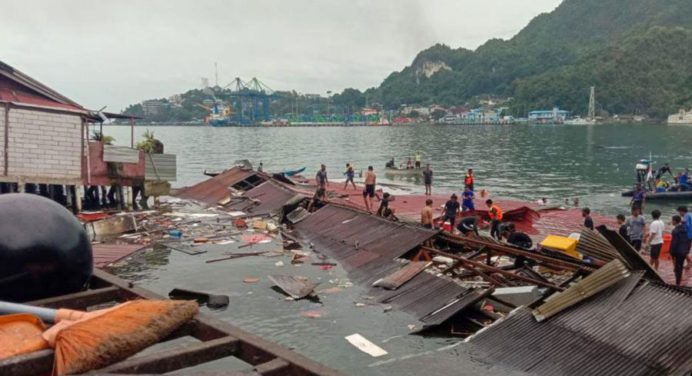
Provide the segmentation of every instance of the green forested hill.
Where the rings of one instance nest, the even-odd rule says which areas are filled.
[[[514,98],[511,109],[516,115],[525,115],[527,110],[558,105],[582,114],[586,109],[589,86],[596,86],[599,110],[613,114],[635,113],[661,117],[683,105],[690,104],[692,89],[692,3],[688,0],[566,0],[551,13],[538,16],[513,38],[507,41],[492,39],[474,51],[437,45],[419,53],[411,65],[388,76],[375,92],[375,98],[389,108],[404,104],[421,103],[457,104],[479,95],[500,95]],[[438,66],[438,70],[430,76],[432,66]]]

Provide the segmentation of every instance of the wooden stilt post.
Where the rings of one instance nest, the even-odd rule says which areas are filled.
[[[82,191],[83,187],[81,185],[79,186],[75,186],[75,197],[76,205],[75,207],[78,214],[82,211]]]

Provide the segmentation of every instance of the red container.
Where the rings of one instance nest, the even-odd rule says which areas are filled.
[[[659,257],[661,259],[671,260],[670,251],[670,244],[672,239],[672,235],[670,234],[664,233],[663,236],[663,245],[661,249],[661,253]]]

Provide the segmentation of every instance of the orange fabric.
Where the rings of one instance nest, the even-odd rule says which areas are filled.
[[[13,314],[0,316],[0,360],[49,348],[49,344],[43,339],[41,335],[45,327],[38,317],[28,314]]]
[[[83,319],[71,323],[64,321],[55,335],[55,350],[54,375],[76,374],[103,367],[124,359],[163,339],[181,325],[193,318],[198,311],[198,306],[195,302],[185,301],[153,300],[136,300],[105,310],[91,312]]]
[[[503,213],[502,209],[498,206],[496,205],[492,205],[489,211],[489,216],[491,220],[502,220],[503,218]]]
[[[473,185],[474,181],[474,180],[473,176],[467,175],[466,176],[464,182],[466,186],[468,186]]]

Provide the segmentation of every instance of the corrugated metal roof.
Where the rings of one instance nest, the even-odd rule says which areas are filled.
[[[103,158],[104,162],[131,163],[139,163],[140,150],[131,148],[130,147],[110,145],[104,145]]]
[[[83,107],[52,89],[29,76],[1,61],[0,62],[0,86],[2,86],[2,90],[0,90],[0,101],[4,101],[35,106],[45,107],[82,112],[86,111]]]
[[[177,178],[177,174],[176,155],[172,154],[154,154],[146,153],[144,158],[145,162],[145,180],[158,181],[175,181]]]
[[[241,211],[256,215],[261,215],[278,212],[285,204],[295,196],[295,193],[271,181],[267,181],[246,192],[243,198],[234,198],[231,204],[226,207],[228,210]]]
[[[321,253],[340,261],[354,282],[369,286],[375,281],[407,267],[394,260],[416,248],[437,233],[420,227],[391,221],[353,209],[331,205],[327,205],[295,225],[296,232],[303,241],[311,244],[315,252]],[[393,291],[375,287],[368,293],[382,303],[390,305],[413,315],[426,325],[435,325],[440,324],[481,298],[483,293],[462,287],[453,280],[436,276],[427,272],[421,272]]]
[[[198,201],[209,205],[213,205],[222,200],[228,197],[230,193],[229,188],[234,185],[258,174],[251,170],[244,170],[238,167],[232,168],[192,186],[182,189],[174,195],[180,198]]]
[[[533,317],[529,308],[519,308],[509,316],[471,338],[470,342],[483,350],[489,361],[499,362],[525,372],[541,375],[595,375],[689,375],[692,370],[692,314],[692,297],[690,293],[644,282],[640,287],[632,288],[641,277],[641,272],[633,275],[586,301],[543,322],[537,322]]]

